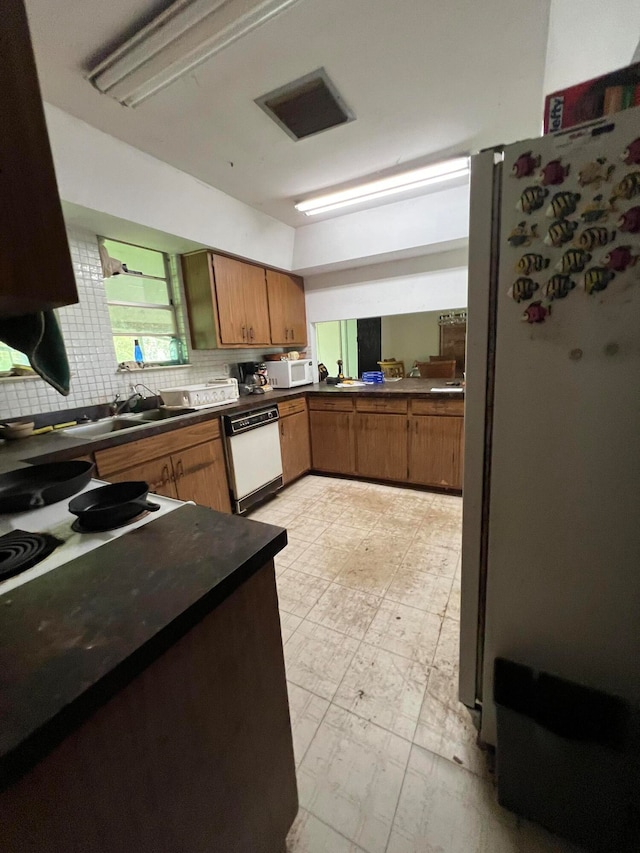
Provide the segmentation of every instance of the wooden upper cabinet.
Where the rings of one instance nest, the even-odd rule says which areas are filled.
[[[0,316],[15,316],[59,307],[78,302],[77,291],[58,191],[30,36],[23,0],[3,0],[0,32],[0,113],[3,117],[0,144]]]
[[[220,338],[220,344],[236,344],[249,346],[270,344],[269,322],[269,309],[264,268],[223,256],[213,254],[212,259]]]
[[[298,345],[307,346],[306,313],[303,280],[296,276],[267,269],[266,276],[269,305],[271,343],[275,345]]]

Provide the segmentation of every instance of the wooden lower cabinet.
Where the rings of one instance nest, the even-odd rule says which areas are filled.
[[[144,481],[148,483],[150,492],[167,497],[177,499],[178,495],[170,457],[168,458],[161,458],[142,463],[111,474],[104,478],[110,482],[137,481]]]
[[[309,416],[311,437],[312,467],[317,470],[330,473],[356,474],[356,457],[354,413],[350,412],[330,411],[320,411],[311,409]]]
[[[166,456],[144,462],[103,476],[109,482],[119,482],[131,480],[142,480],[148,483],[151,492],[164,496],[189,501],[223,512],[230,513],[231,508],[222,440],[215,439]],[[135,459],[137,442],[130,446],[130,456]]]
[[[283,480],[285,485],[291,482],[310,470],[311,466],[311,456],[308,414],[306,410],[280,418],[280,441],[283,470]]]
[[[192,447],[171,456],[171,458],[178,498],[185,501],[191,500],[198,504],[230,514],[231,508],[222,441],[215,440],[210,442]]]
[[[366,414],[359,412],[356,417],[357,473],[365,477],[402,482],[407,481],[408,452],[407,447],[407,416],[400,414]]]
[[[418,416],[410,419],[409,438],[409,482],[419,484],[447,488],[462,489],[464,418],[457,416]]]

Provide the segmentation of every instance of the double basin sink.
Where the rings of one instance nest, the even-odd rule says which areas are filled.
[[[100,438],[115,432],[131,429],[143,425],[179,416],[189,410],[168,412],[162,409],[156,409],[134,414],[128,414],[105,418],[94,422],[71,427],[60,430],[58,434],[90,440]]]

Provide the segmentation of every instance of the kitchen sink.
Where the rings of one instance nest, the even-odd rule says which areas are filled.
[[[184,414],[189,413],[190,409],[170,410],[158,408],[159,409],[148,410],[132,416],[142,422],[153,422],[178,417]]]
[[[140,426],[145,422],[136,417],[114,417],[104,419],[91,423],[70,427],[60,430],[60,434],[88,439],[101,437],[116,432]]]
[[[87,439],[99,438],[112,433],[179,416],[184,414],[186,410],[167,411],[166,409],[153,409],[137,413],[128,413],[124,415],[115,416],[99,420],[94,422],[66,428],[59,431],[59,434]]]

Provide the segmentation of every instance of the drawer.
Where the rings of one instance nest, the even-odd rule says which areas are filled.
[[[352,397],[343,395],[338,392],[334,395],[328,394],[325,396],[309,396],[309,409],[319,411],[337,411],[348,412],[353,411],[354,405]]]
[[[307,406],[305,397],[289,400],[283,400],[277,403],[280,417],[285,417],[294,414],[307,411]]]
[[[464,412],[464,399],[420,399],[414,398],[411,402],[411,412],[415,415],[436,415],[463,416]]]
[[[356,411],[363,412],[376,412],[394,414],[406,414],[408,410],[408,401],[405,397],[396,399],[387,397],[364,397],[356,399]]]
[[[126,469],[160,457],[166,456],[192,446],[220,437],[220,422],[219,417],[187,427],[180,428],[158,435],[131,441],[117,446],[96,452],[95,457],[98,475],[104,477],[118,471]]]

